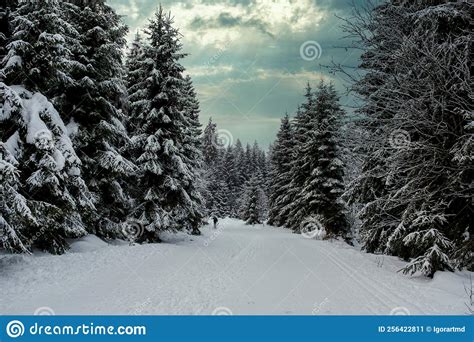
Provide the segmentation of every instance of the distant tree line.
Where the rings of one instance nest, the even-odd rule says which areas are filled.
[[[204,171],[203,177],[206,185],[204,194],[206,207],[210,215],[215,215],[219,217],[226,217],[239,218],[250,224],[263,223],[267,218],[268,174],[268,162],[267,153],[255,142],[252,147],[248,144],[244,147],[239,139],[232,145],[233,138],[230,132],[219,130],[211,118],[204,131],[203,137]]]

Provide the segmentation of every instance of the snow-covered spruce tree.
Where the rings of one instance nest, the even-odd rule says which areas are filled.
[[[250,151],[250,157],[248,161],[248,171],[250,175],[251,176],[257,173],[261,173],[260,177],[263,177],[262,162],[261,155],[261,151],[257,141],[254,141]]]
[[[128,118],[126,122],[126,127],[131,137],[137,132],[139,125],[144,121],[144,116],[150,109],[149,93],[153,79],[149,76],[152,72],[154,63],[153,59],[149,58],[149,54],[146,50],[150,48],[139,33],[137,32],[126,57],[126,83],[128,98],[128,106],[127,110]],[[141,196],[144,190],[138,186],[139,178],[141,174],[138,172],[130,177],[130,185],[127,189],[127,193],[132,197],[132,208],[136,208],[137,204],[135,200]],[[135,161],[140,155],[142,146],[134,143],[132,138],[126,146],[126,156],[128,160]],[[133,214],[133,210],[128,214]]]
[[[131,45],[129,52],[126,59],[126,83],[128,98],[128,115],[127,126],[128,130],[133,131],[135,127],[134,124],[135,120],[139,120],[141,114],[147,109],[147,84],[150,80],[148,78],[153,66],[153,60],[146,58],[145,50],[147,46],[138,31]]]
[[[244,168],[245,182],[249,181],[253,173],[254,167],[252,163],[252,150],[250,144],[247,143],[246,145],[244,154],[243,159]]]
[[[268,191],[268,172],[267,157],[265,152],[260,147],[257,141],[255,141],[252,150],[252,164],[254,168],[253,173],[259,173],[262,180],[265,193],[269,192]]]
[[[361,168],[361,173],[348,187],[345,197],[351,205],[362,204],[362,209],[358,215],[361,221],[360,234],[364,244],[364,248],[369,252],[384,253],[390,232],[396,229],[397,223],[393,218],[397,214],[386,209],[384,199],[388,194],[390,182],[387,180],[389,172],[388,156],[391,150],[384,128],[385,123],[393,120],[393,113],[388,107],[386,96],[392,91],[387,88],[380,86],[395,81],[391,75],[397,62],[397,56],[388,51],[394,51],[401,46],[403,38],[407,33],[403,28],[410,29],[405,17],[400,15],[397,8],[389,7],[382,7],[368,14],[368,19],[358,14],[354,21],[347,23],[346,29],[351,32],[357,26],[367,27],[371,20],[377,28],[370,43],[362,36],[361,46],[367,51],[362,55],[363,62],[360,66],[368,71],[367,75],[354,85],[354,90],[364,98],[372,99],[357,111],[363,119],[356,123],[366,132],[364,140],[354,145],[352,149],[358,152],[364,161]],[[383,42],[389,47],[386,52],[379,48]],[[395,27],[400,30],[397,34],[393,34]]]
[[[329,237],[339,236],[346,237],[349,229],[345,216],[344,205],[339,201],[344,188],[343,179],[343,166],[341,161],[338,157],[338,142],[337,137],[340,127],[340,122],[343,112],[340,108],[337,95],[332,85],[326,85],[322,80],[314,95],[309,88],[306,96],[311,98],[303,109],[307,110],[306,116],[301,116],[297,118],[305,122],[299,122],[299,130],[304,136],[297,141],[297,157],[298,161],[293,164],[293,173],[300,182],[297,186],[290,205],[289,218],[290,226],[297,231],[301,230],[301,224],[309,217],[319,217],[322,222],[320,222]],[[301,165],[301,168],[295,169],[294,167]]]
[[[136,200],[136,205],[132,215],[146,228],[141,240],[151,241],[159,241],[159,232],[166,230],[179,230],[193,225],[186,218],[193,210],[194,203],[192,199],[193,194],[188,193],[194,187],[189,185],[195,181],[195,174],[194,165],[188,162],[190,157],[189,149],[193,147],[186,138],[191,129],[188,115],[183,108],[183,94],[186,87],[186,81],[182,75],[184,69],[178,61],[185,55],[181,51],[179,32],[174,28],[172,17],[160,7],[149,24],[147,30],[150,46],[145,50],[146,58],[150,58],[153,62],[151,71],[146,86],[146,109],[136,120],[132,140],[135,156],[134,160],[138,168],[138,188],[140,192]]]
[[[226,208],[225,212],[225,216],[233,217],[237,217],[239,209],[237,206],[238,194],[239,196],[238,187],[238,175],[236,171],[236,163],[234,151],[234,146],[229,146],[224,150],[222,152],[222,157],[220,165],[219,172],[225,183]]]
[[[205,189],[204,196],[208,215],[216,215],[219,217],[224,217],[228,215],[227,197],[226,190],[226,180],[222,171],[223,163],[223,152],[218,143],[217,130],[216,124],[212,122],[212,118],[210,118],[208,124],[204,130],[202,140],[202,149],[204,161],[204,175]]]
[[[212,118],[210,118],[208,123],[204,130],[203,134],[202,143],[202,147],[204,160],[206,167],[208,167],[215,164],[218,157],[217,131],[217,127],[215,123],[212,122]]]
[[[222,217],[230,216],[228,217],[242,218],[242,209],[245,205],[244,203],[245,191],[249,182],[253,175],[257,175],[261,181],[261,187],[267,197],[267,187],[268,171],[267,158],[265,152],[261,149],[256,141],[251,148],[248,143],[244,151],[241,141],[237,140],[236,145],[225,148],[219,145],[218,139],[217,126],[210,120],[204,131],[203,139],[203,151],[205,163],[206,201],[206,205],[208,213]]]
[[[66,93],[60,101],[61,112],[69,113],[68,123],[74,130],[72,137],[80,158],[83,163],[84,178],[95,199],[97,211],[89,213],[87,217],[89,231],[100,236],[112,238],[118,236],[131,205],[130,198],[125,190],[128,177],[134,173],[135,165],[125,157],[123,148],[129,139],[126,129],[126,117],[123,112],[126,104],[126,88],[124,82],[124,69],[122,64],[123,50],[127,28],[113,9],[101,1],[78,1],[72,0],[62,4],[69,20],[80,33],[79,46],[73,49],[76,64],[72,69],[73,83],[66,88]]]
[[[236,178],[238,190],[240,192],[242,191],[245,183],[247,179],[247,175],[245,173],[245,152],[242,144],[239,138],[236,142],[233,151],[234,151],[235,169]]]
[[[313,141],[309,140],[302,147],[303,151],[314,154],[316,158],[310,178],[306,179],[302,192],[307,204],[304,208],[320,217],[320,222],[329,236],[340,236],[348,238],[349,227],[345,215],[345,208],[340,198],[344,190],[344,174],[343,163],[339,157],[340,149],[339,137],[341,125],[341,120],[344,114],[338,103],[339,99],[332,84],[327,85],[322,82],[319,86],[316,93],[316,115],[312,135]]]
[[[218,156],[215,167],[210,168],[212,169],[212,176],[211,181],[215,183],[215,185],[208,184],[213,198],[214,207],[212,211],[213,214],[219,217],[227,217],[231,215],[230,210],[231,206],[230,202],[232,199],[232,194],[230,194],[228,186],[229,186],[229,172],[226,168],[226,149],[222,148],[219,148],[218,152]]]
[[[347,197],[347,190],[352,182],[359,178],[362,172],[362,167],[365,156],[360,152],[366,148],[365,145],[367,134],[355,121],[360,120],[355,114],[345,116],[345,123],[341,128],[339,136],[340,151],[339,156],[341,159],[344,166],[344,175],[345,193],[342,194],[342,198],[346,204],[347,208],[346,218],[347,218],[351,232],[351,236],[357,240],[360,236],[360,222],[358,215],[363,206],[359,203],[348,203]]]
[[[296,213],[300,210],[304,210],[301,194],[305,181],[311,176],[311,166],[306,158],[315,158],[312,155],[306,156],[301,148],[309,138],[311,131],[314,127],[309,126],[315,114],[314,107],[314,97],[310,85],[308,84],[305,95],[306,101],[303,105],[299,107],[295,116],[293,125],[294,129],[293,134],[293,147],[291,153],[292,160],[289,173],[289,181],[283,190],[286,195],[285,202],[287,205],[283,206],[280,212],[280,217],[285,218],[285,221],[281,220],[281,224],[299,233],[299,228],[304,216],[297,216]]]
[[[367,18],[360,17],[347,26],[354,33],[367,29],[373,33],[373,37],[361,36],[362,47],[366,49],[361,66],[369,71],[354,87],[365,98],[366,104],[360,111],[368,118],[363,124],[371,135],[369,156],[364,167],[364,177],[352,184],[351,193],[366,206],[362,212],[363,235],[367,248],[399,256],[412,262],[403,270],[411,273],[419,271],[431,277],[437,270],[451,269],[455,266],[472,268],[473,262],[472,246],[473,230],[472,185],[470,185],[473,174],[472,145],[472,128],[473,96],[471,84],[472,67],[469,56],[472,51],[472,21],[473,5],[466,2],[426,1],[400,3],[396,1],[376,7]],[[363,190],[368,179],[385,179],[385,190],[375,196]]]
[[[269,151],[267,152],[262,149],[261,151],[260,149],[259,162],[259,167],[261,171],[263,180],[264,182],[265,189],[264,189],[267,196],[268,198],[269,188],[269,161],[270,145],[269,147]]]
[[[273,147],[270,161],[271,165],[270,167],[269,182],[270,191],[269,202],[269,218],[268,223],[277,226],[282,226],[286,221],[286,217],[281,217],[282,209],[289,204],[286,189],[290,179],[289,175],[292,159],[293,137],[293,133],[288,114],[282,119],[280,129],[277,135],[277,139]]]
[[[81,162],[72,146],[63,118],[53,105],[54,101],[62,95],[63,89],[73,82],[69,72],[73,61],[68,47],[73,45],[78,33],[63,17],[59,1],[21,3],[16,11],[12,13],[12,33],[7,46],[7,54],[2,61],[2,74],[7,84],[19,84],[18,86],[4,87],[4,94],[8,93],[7,97],[19,103],[21,108],[13,114],[10,107],[4,105],[3,122],[9,125],[7,131],[2,133],[2,141],[14,141],[18,147],[13,155],[17,160],[20,173],[20,193],[29,200],[29,207],[38,225],[32,225],[22,234],[29,240],[28,245],[33,245],[53,253],[62,253],[68,247],[65,238],[83,236],[86,232],[82,217],[82,213],[94,209],[90,195],[80,173]]]
[[[189,170],[192,178],[185,184],[184,191],[188,194],[190,203],[186,211],[183,211],[182,223],[186,226],[193,235],[201,235],[199,228],[203,223],[205,206],[203,194],[204,190],[203,177],[203,166],[204,162],[203,158],[201,142],[201,126],[199,119],[200,108],[196,93],[191,78],[188,74],[183,81],[185,81],[182,94],[182,110],[184,111],[185,125],[185,129],[183,141],[184,162],[189,166]]]
[[[261,175],[257,174],[253,175],[247,184],[244,192],[243,197],[241,211],[241,218],[248,224],[254,225],[255,224],[260,224],[264,222],[267,216],[267,198],[264,189],[264,183]]]
[[[27,89],[33,91],[39,91],[52,100],[63,93],[64,87],[72,82],[69,71],[73,61],[69,47],[73,45],[79,34],[70,23],[66,21],[59,1],[52,1],[43,2],[31,1],[20,3],[17,9],[11,15],[11,24],[12,36],[8,39],[7,54],[1,62],[6,84],[21,84]]]
[[[219,158],[219,164],[211,168],[206,170],[206,175],[205,180],[206,184],[205,191],[206,206],[208,215],[215,215],[218,217],[224,217],[228,216],[228,204],[227,206],[228,197],[226,191],[226,183],[222,176],[221,170],[220,166],[222,165]]]
[[[28,200],[18,192],[20,183],[19,174],[17,167],[18,163],[9,151],[5,143],[0,142],[0,180],[1,184],[0,189],[0,246],[12,253],[28,252],[27,241],[23,233],[27,230],[28,226],[33,226],[37,224],[30,210]]]
[[[2,3],[0,6],[0,42],[2,43],[2,47],[6,44],[6,40],[9,35],[10,35],[9,20],[9,9],[7,9],[6,5]]]
[[[17,159],[13,156],[18,154],[19,150],[18,131],[12,133],[11,130],[16,122],[22,115],[22,102],[15,92],[3,83],[0,83],[0,183],[0,246],[11,252],[27,252],[29,245],[26,235],[28,235],[28,227],[32,227],[38,225],[31,212],[28,201],[21,193],[21,185]]]
[[[55,254],[63,253],[67,247],[66,238],[79,237],[86,234],[85,226],[82,220],[80,208],[88,206],[94,208],[83,181],[80,177],[80,161],[75,153],[63,122],[59,114],[43,94],[28,92],[19,86],[14,86],[8,96],[21,105],[19,114],[14,113],[13,124],[14,133],[5,141],[15,159],[19,160],[18,167],[20,174],[19,188],[21,195],[29,200],[27,204],[37,224],[28,225],[22,234],[27,240],[26,245],[37,247]]]
[[[234,168],[233,172],[235,177],[235,196],[236,196],[234,205],[236,210],[231,213],[232,217],[239,218],[239,214],[240,210],[242,197],[245,189],[245,185],[248,180],[249,175],[246,172],[246,166],[245,151],[241,142],[238,138],[233,148],[234,156]]]
[[[2,60],[7,53],[6,46],[9,39],[11,35],[11,14],[17,7],[17,0],[4,0],[0,5],[0,60]]]
[[[474,3],[442,4],[438,5],[426,5],[407,9],[407,15],[414,18],[413,30],[403,51],[402,63],[399,70],[403,82],[400,89],[405,95],[400,96],[411,105],[394,103],[398,110],[395,119],[408,122],[403,128],[409,133],[414,146],[409,146],[407,151],[396,150],[390,160],[394,187],[401,190],[390,195],[389,203],[402,204],[402,220],[406,222],[405,216],[411,216],[411,222],[404,227],[399,226],[389,239],[389,249],[395,250],[403,241],[403,248],[407,248],[413,260],[403,271],[413,273],[418,271],[431,276],[436,270],[451,269],[454,265],[474,267],[474,254],[459,255],[453,260],[453,255],[465,246],[473,246],[474,216],[472,180],[474,176],[472,125],[474,105],[474,90],[472,86],[472,64],[468,54],[474,52],[472,36],[474,13]],[[423,51],[419,51],[419,43],[423,46]],[[416,196],[427,193],[422,199]],[[406,74],[409,69],[416,74]]]

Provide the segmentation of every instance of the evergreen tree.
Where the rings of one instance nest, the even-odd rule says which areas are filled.
[[[187,146],[186,136],[190,131],[190,116],[183,109],[183,102],[182,95],[186,86],[186,82],[182,75],[184,69],[178,62],[185,55],[181,52],[181,44],[179,40],[179,33],[173,26],[173,21],[170,15],[165,13],[161,7],[149,23],[147,32],[149,39],[150,47],[146,51],[146,57],[152,60],[152,68],[147,82],[146,95],[144,99],[145,111],[138,116],[133,134],[132,143],[137,155],[135,162],[139,168],[138,181],[139,194],[133,215],[145,228],[145,232],[141,239],[149,241],[159,241],[159,232],[166,230],[177,230],[183,228],[183,222],[193,210],[193,195],[187,192],[194,187],[190,184],[195,181],[195,173],[191,164],[187,163]]]
[[[419,271],[431,277],[437,270],[451,269],[455,266],[472,268],[474,257],[472,252],[473,228],[472,188],[469,184],[472,177],[472,159],[467,151],[472,151],[471,127],[472,119],[472,87],[468,87],[472,66],[467,51],[472,51],[472,41],[468,33],[472,28],[473,4],[465,2],[432,1],[406,2],[393,1],[375,7],[368,19],[358,18],[346,27],[354,33],[366,30],[374,35],[369,40],[365,34],[360,36],[361,47],[365,49],[361,67],[368,71],[353,87],[367,102],[359,111],[366,117],[359,125],[368,131],[367,153],[361,177],[354,181],[348,192],[348,198],[364,205],[360,215],[362,222],[361,231],[366,249],[399,256],[412,262],[403,270],[411,273]]]
[[[346,219],[344,206],[340,199],[344,189],[343,178],[344,174],[342,162],[339,158],[339,146],[338,135],[340,131],[340,123],[343,113],[338,103],[338,98],[332,84],[328,86],[322,82],[317,89],[315,108],[316,115],[313,124],[312,137],[301,148],[307,156],[312,169],[311,175],[306,179],[301,192],[304,199],[304,211],[312,214],[307,216],[319,216],[321,225],[329,236],[342,236],[347,237],[349,227]],[[312,155],[314,159],[310,160]]]
[[[263,189],[264,186],[262,176],[256,173],[249,181],[246,186],[242,203],[241,212],[241,218],[248,224],[262,224],[266,218],[267,212],[267,199],[265,193]]]
[[[220,161],[219,164],[206,170],[205,173],[205,192],[205,196],[207,212],[209,216],[226,217],[228,214],[228,197],[226,191],[226,183],[222,176],[220,172]]]
[[[293,141],[293,132],[288,115],[288,113],[281,121],[280,129],[277,135],[277,139],[273,147],[270,160],[271,166],[270,165],[269,184],[270,191],[269,202],[269,224],[277,226],[281,226],[287,221],[288,217],[282,217],[282,210],[284,207],[289,205],[287,192],[287,188],[290,178],[289,174],[291,170]]]
[[[201,126],[199,120],[199,115],[200,111],[196,93],[190,76],[185,76],[183,91],[182,104],[185,117],[185,129],[183,143],[184,161],[188,166],[192,177],[183,188],[189,196],[189,203],[187,209],[183,211],[184,217],[181,219],[193,235],[200,235],[199,227],[203,224],[205,206],[203,194],[203,183],[202,179],[204,162],[201,143]]]
[[[312,171],[311,164],[315,157],[308,151],[303,151],[301,147],[305,145],[310,140],[313,128],[311,125],[315,116],[314,103],[315,103],[311,87],[308,83],[305,95],[306,101],[297,111],[294,122],[293,148],[291,154],[292,160],[289,173],[289,181],[285,188],[286,197],[285,202],[289,203],[281,209],[280,216],[286,218],[284,225],[298,232],[302,221],[305,217],[304,212],[306,203],[303,202],[303,198],[301,192],[306,181],[310,176]],[[298,215],[300,210],[302,215]]]
[[[11,13],[16,10],[17,6],[17,0],[4,0],[0,6],[0,61],[3,59],[7,52],[6,46],[10,37],[12,32],[11,17]],[[0,81],[2,78],[0,75]]]
[[[261,168],[260,159],[260,149],[258,144],[255,140],[251,150],[251,155],[249,165],[250,174],[252,175],[261,171],[260,166]]]
[[[2,62],[2,73],[7,83],[16,83],[22,86],[3,87],[4,112],[1,120],[7,128],[1,130],[2,141],[15,141],[16,150],[13,156],[18,162],[20,184],[17,188],[22,196],[28,199],[29,208],[37,224],[32,224],[21,233],[28,241],[27,246],[33,245],[56,254],[61,253],[67,248],[66,238],[83,236],[86,232],[82,216],[85,211],[94,209],[91,196],[80,174],[81,162],[69,139],[69,131],[64,124],[62,115],[54,107],[53,102],[62,95],[63,89],[73,82],[69,72],[70,67],[74,62],[67,47],[73,45],[78,32],[64,19],[59,2],[23,2],[12,15],[13,32],[7,47],[8,51]]]
[[[153,65],[153,61],[146,58],[145,50],[148,48],[142,39],[139,33],[137,33],[134,40],[131,45],[126,61],[126,84],[128,96],[128,114],[129,118],[127,122],[129,131],[135,130],[134,123],[136,120],[140,120],[141,113],[145,111],[147,107],[147,84],[149,72],[151,73]]]
[[[247,183],[250,179],[254,173],[255,169],[252,158],[252,149],[250,145],[251,144],[247,144],[245,150],[244,157],[243,155],[244,173],[245,183]]]
[[[116,238],[131,206],[131,201],[124,188],[129,187],[125,183],[135,170],[135,165],[125,157],[124,147],[129,141],[126,125],[126,118],[123,112],[126,104],[126,91],[122,61],[127,29],[113,9],[101,1],[88,2],[78,1],[71,1],[62,5],[70,20],[80,33],[79,45],[72,49],[76,63],[72,69],[74,83],[67,87],[65,96],[61,99],[60,107],[64,113],[69,113],[68,122],[76,128],[73,136],[73,140],[83,164],[83,170],[86,183],[95,196],[97,211],[89,212],[87,216],[90,231],[100,236]]]
[[[220,217],[225,217],[229,214],[228,205],[228,196],[226,192],[227,183],[223,171],[224,156],[217,142],[217,128],[216,124],[212,122],[212,118],[210,118],[208,124],[204,130],[202,140],[202,147],[204,162],[204,167],[205,193],[204,195],[208,214]]]
[[[263,192],[264,198],[266,202],[267,194],[268,164],[265,152],[261,150],[256,141],[251,147],[248,143],[244,151],[241,141],[237,140],[235,144],[224,149],[217,143],[217,126],[210,120],[204,132],[203,139],[203,147],[204,159],[208,161],[205,163],[206,195],[206,206],[210,214],[222,217],[227,217],[242,218],[242,210],[246,205],[245,194],[248,189],[250,179],[255,175],[261,182],[260,187]]]
[[[217,133],[217,128],[216,124],[212,122],[212,118],[210,118],[208,123],[204,130],[203,137],[202,146],[205,165],[209,167],[215,164],[217,160],[218,156]]]
[[[19,175],[17,168],[18,163],[8,150],[4,143],[0,143],[0,180],[2,183],[0,190],[1,201],[0,202],[0,246],[11,252],[16,253],[27,252],[28,250],[26,239],[24,235],[29,226],[36,225],[37,223],[31,212],[27,199],[19,193],[19,186],[20,182]]]
[[[255,141],[252,147],[251,153],[251,157],[249,165],[249,171],[251,175],[258,173],[262,177],[264,184],[265,190],[266,190],[267,168],[267,164],[265,151],[260,148],[257,141]]]
[[[0,245],[11,252],[27,252],[29,247],[27,236],[29,227],[36,226],[37,222],[33,216],[27,199],[21,194],[20,181],[20,176],[18,168],[18,160],[13,156],[19,152],[18,131],[9,136],[10,132],[3,127],[13,127],[8,124],[14,122],[13,117],[21,116],[22,112],[22,104],[16,93],[4,84],[0,82],[0,131],[1,135],[0,150],[0,218]]]
[[[152,81],[149,76],[153,69],[153,60],[147,57],[147,51],[150,47],[143,40],[138,31],[131,45],[126,61],[126,84],[128,96],[128,107],[127,111],[128,115],[127,126],[128,131],[132,135],[138,130],[138,126],[144,119],[143,115],[148,111],[150,106],[149,97],[149,90],[151,87]],[[136,185],[139,181],[140,174],[138,173],[131,177],[130,185],[126,191],[134,199],[138,198],[143,190]],[[136,160],[140,153],[139,145],[135,145],[133,139],[126,145],[126,155],[128,160]],[[137,206],[136,202],[132,200],[133,207]],[[133,208],[130,214],[133,215]]]
[[[391,74],[397,62],[393,55],[384,53],[377,56],[370,51],[363,53],[364,67],[369,72],[368,77],[362,79],[354,86],[357,92],[365,98],[371,97],[372,101],[368,102],[367,106],[361,108],[357,111],[364,118],[357,123],[367,133],[367,137],[354,148],[363,156],[364,161],[361,169],[361,173],[350,185],[345,196],[351,204],[361,203],[363,207],[358,215],[361,221],[360,233],[364,243],[364,248],[369,252],[384,253],[390,232],[396,230],[397,224],[392,218],[398,214],[386,208],[382,199],[388,195],[389,191],[388,168],[389,149],[379,147],[388,145],[389,141],[386,139],[382,123],[393,120],[393,115],[382,92],[387,93],[380,85],[390,82]],[[400,47],[402,43],[401,38],[408,33],[409,25],[405,18],[389,8],[385,9],[380,8],[374,16],[377,26],[382,29],[379,33],[374,35],[374,42],[383,42],[388,35],[392,36],[389,44]],[[392,28],[396,27],[400,24],[400,28],[405,27],[399,35],[393,35]],[[372,139],[379,140],[376,144]]]
[[[7,53],[2,62],[2,70],[6,84],[21,84],[30,91],[38,91],[53,100],[62,94],[64,87],[73,82],[69,73],[69,69],[74,62],[69,47],[73,45],[79,35],[77,31],[65,18],[59,1],[54,0],[45,2],[22,2],[11,16],[11,27],[12,33],[7,46]]]
[[[263,180],[264,188],[265,193],[268,194],[268,175],[269,171],[268,164],[268,160],[266,152],[264,150],[260,150],[258,156],[258,168]]]
[[[222,159],[220,167],[220,173],[225,183],[224,187],[225,191],[225,195],[227,198],[226,203],[226,207],[225,211],[224,216],[236,217],[238,214],[238,208],[236,203],[238,194],[237,183],[237,177],[235,165],[236,161],[235,159],[234,150],[233,146],[228,146],[222,153]]]
[[[86,233],[85,226],[82,220],[80,208],[87,207],[94,208],[83,181],[80,177],[80,161],[75,153],[65,127],[58,113],[49,101],[39,93],[32,93],[16,85],[13,89],[3,85],[2,90],[4,98],[3,116],[13,123],[14,133],[5,141],[13,159],[19,160],[16,168],[19,172],[20,177],[17,186],[13,188],[23,197],[29,200],[25,201],[18,197],[29,208],[23,207],[22,212],[31,212],[30,223],[23,230],[20,222],[16,228],[22,230],[22,236],[26,237],[25,245],[29,247],[33,245],[39,248],[56,254],[64,252],[67,247],[66,238],[80,237]]]
[[[332,86],[325,85],[322,81],[314,94],[308,85],[306,95],[307,101],[300,110],[295,121],[295,139],[294,152],[295,158],[291,165],[290,176],[292,180],[284,197],[288,204],[281,212],[287,217],[286,225],[297,231],[301,231],[303,223],[309,218],[319,217],[319,223],[325,230],[328,236],[347,236],[348,226],[344,213],[344,208],[339,199],[344,188],[342,163],[337,156],[337,148],[338,142],[336,138],[339,130],[339,120],[342,114],[336,93]]]
[[[234,157],[234,168],[233,172],[235,179],[235,185],[234,194],[235,198],[234,205],[234,209],[231,214],[232,218],[233,217],[238,219],[240,210],[242,204],[241,201],[248,175],[246,173],[245,152],[241,142],[238,138],[233,149]]]
[[[234,151],[235,169],[235,173],[238,191],[241,192],[246,181],[245,159],[244,158],[245,150],[244,152],[243,146],[240,140],[238,139],[237,138],[233,151]]]

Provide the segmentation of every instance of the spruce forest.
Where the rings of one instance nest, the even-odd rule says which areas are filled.
[[[133,245],[157,243],[158,250],[165,234],[184,233],[197,238],[214,217],[240,219],[251,229],[281,227],[314,240],[339,241],[369,253],[399,257],[404,262],[403,273],[433,277],[437,271],[474,270],[474,90],[472,57],[474,52],[474,6],[471,2],[435,0],[411,1],[391,0],[364,11],[354,10],[353,17],[340,20],[345,32],[363,53],[356,73],[336,63],[326,68],[349,79],[348,90],[361,104],[353,111],[339,104],[341,95],[331,81],[310,82],[301,92],[305,97],[295,113],[280,112],[281,124],[273,144],[243,143],[212,120],[200,122],[200,105],[192,77],[181,64],[187,54],[173,16],[180,16],[159,6],[149,20],[143,33],[134,34],[134,41],[127,42],[128,29],[119,15],[104,1],[4,1],[0,5],[0,250],[6,254],[32,254],[41,251],[57,255],[67,254],[73,241],[91,235],[105,241],[124,240]]]

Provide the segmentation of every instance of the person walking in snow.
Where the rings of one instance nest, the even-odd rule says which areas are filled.
[[[213,222],[213,226],[215,230],[217,227],[218,219],[215,215],[212,217]]]

